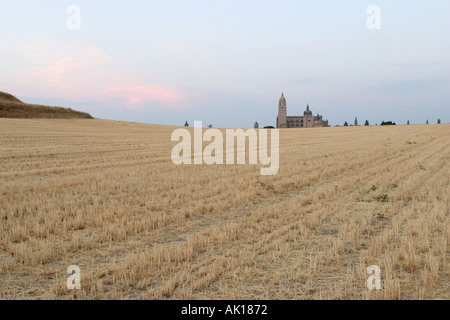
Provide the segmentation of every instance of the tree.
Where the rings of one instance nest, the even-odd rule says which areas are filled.
[[[429,122],[428,119],[427,119],[426,123],[428,126]]]
[[[441,121],[442,120],[438,119],[437,124],[441,124]]]
[[[264,129],[275,129],[275,127],[271,126],[265,126]]]
[[[407,124],[408,125],[410,125],[410,121],[408,119]]]
[[[346,120],[344,123],[344,126],[348,126],[348,122]]]
[[[367,119],[365,122],[365,126],[369,126],[369,121]]]
[[[390,125],[396,125],[396,123],[391,121],[385,121],[387,122],[383,121],[382,120],[381,126]]]

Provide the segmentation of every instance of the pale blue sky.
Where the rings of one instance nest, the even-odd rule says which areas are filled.
[[[89,112],[95,117],[142,122],[178,125],[199,120],[217,127],[251,127],[256,120],[262,125],[275,125],[278,100],[283,90],[286,96],[289,115],[301,115],[308,102],[313,112],[319,112],[334,125],[353,120],[356,115],[361,123],[368,119],[372,124],[387,120],[416,123],[450,121],[450,2],[443,0],[421,1],[408,0],[384,1],[348,0],[294,1],[235,0],[221,1],[122,1],[117,0],[75,1],[17,1],[0,1],[0,90],[12,93],[25,101],[52,105],[57,104]],[[370,4],[381,8],[381,30],[369,30],[365,24],[369,16],[366,11]],[[69,5],[78,5],[81,11],[81,30],[68,30],[66,22],[70,15],[66,11]]]

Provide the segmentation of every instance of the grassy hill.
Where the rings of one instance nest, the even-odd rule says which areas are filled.
[[[93,117],[87,113],[76,111],[69,108],[56,107],[28,104],[21,101],[11,94],[0,91],[0,118],[38,118],[61,119],[93,119]]]

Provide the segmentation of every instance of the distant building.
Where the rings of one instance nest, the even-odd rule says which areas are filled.
[[[305,110],[303,116],[287,116],[287,108],[286,101],[283,92],[279,101],[277,123],[277,128],[300,128],[323,127],[329,127],[328,120],[323,120],[323,117],[321,115],[313,116],[308,104]]]

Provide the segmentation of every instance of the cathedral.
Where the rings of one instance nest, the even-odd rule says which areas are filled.
[[[322,115],[313,116],[309,108],[309,105],[307,105],[306,112],[305,110],[303,116],[287,116],[286,100],[283,93],[279,101],[277,123],[277,128],[300,128],[323,127],[328,127],[328,120],[323,120]]]

